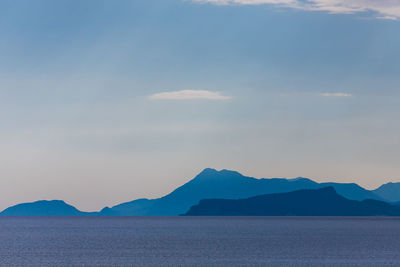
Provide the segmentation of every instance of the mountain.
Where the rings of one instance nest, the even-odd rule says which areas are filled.
[[[333,187],[327,187],[322,189],[312,190],[300,190],[288,193],[270,194],[253,197],[245,199],[234,200],[224,199],[209,199],[201,200],[199,204],[192,207],[185,215],[188,216],[400,216],[400,207],[393,206],[385,202],[370,199],[361,201],[347,199],[337,193]]]
[[[86,216],[92,214],[80,211],[74,207],[60,200],[56,200],[48,201],[43,200],[35,202],[19,204],[8,208],[1,212],[0,216]]]
[[[306,178],[286,179],[275,178],[269,179],[258,179],[244,176],[239,173],[234,171],[224,170],[218,171],[213,169],[207,168],[190,181],[162,198],[154,199],[142,199],[129,202],[118,205],[111,208],[106,208],[101,211],[99,215],[110,216],[175,216],[187,212],[191,206],[195,205],[201,200],[207,198],[216,198],[235,199],[246,198],[258,195],[276,193],[290,192],[301,189],[316,189],[328,186],[332,186],[343,196],[353,200],[374,199],[380,200],[380,197],[369,191],[355,184],[346,184],[330,183],[320,184]]]
[[[238,199],[247,198],[259,195],[289,192],[304,189],[318,189],[329,186],[334,187],[338,194],[349,199],[356,200],[372,199],[379,200],[383,200],[378,195],[355,184],[325,183],[317,183],[307,178],[285,179],[278,178],[264,179],[258,179],[244,176],[239,173],[234,171],[224,170],[218,171],[214,169],[207,168],[187,183],[178,188],[166,196],[156,199],[140,199],[120,204],[110,208],[106,207],[99,212],[95,213],[88,213],[82,212],[62,201],[41,201],[16,205],[5,210],[0,215],[14,215],[27,216],[36,215],[51,216],[55,215],[62,216],[85,216],[89,215],[110,216],[175,216],[186,213],[192,205],[197,204],[200,200],[213,198],[224,199]]]
[[[243,176],[237,172],[225,170],[217,171],[213,169],[207,168],[190,181],[162,198],[150,200],[143,199],[121,204],[108,209],[103,210],[100,214],[105,215],[109,214],[116,215],[133,216],[137,215],[158,216],[175,216],[184,213],[193,205],[205,198],[242,198],[272,192],[286,192],[295,190],[301,188],[317,188],[318,184],[308,179],[302,178],[290,180],[284,179],[257,179]]]
[[[389,202],[400,202],[400,183],[387,183],[372,191],[373,192],[385,200]]]

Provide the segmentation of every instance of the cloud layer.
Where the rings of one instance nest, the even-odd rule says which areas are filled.
[[[215,4],[220,5],[251,5],[272,4],[284,7],[313,11],[325,11],[330,13],[345,14],[352,14],[357,13],[372,12],[376,18],[396,20],[400,19],[400,0],[193,0],[194,2]]]
[[[199,99],[220,100],[226,100],[231,99],[231,97],[222,95],[218,92],[209,91],[205,90],[180,90],[182,91],[177,91],[165,92],[157,93],[150,96],[150,99],[157,100],[157,99],[172,100],[184,100]]]

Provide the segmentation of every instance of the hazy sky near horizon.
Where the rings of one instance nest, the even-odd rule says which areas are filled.
[[[400,1],[386,0],[193,0],[80,0],[4,0],[0,4],[0,209],[16,203],[44,199],[62,199],[84,210],[93,210],[136,198],[161,196],[189,180],[204,168],[231,169],[254,177],[308,177],[320,181],[356,182],[370,189],[388,181],[400,182],[400,33]]]

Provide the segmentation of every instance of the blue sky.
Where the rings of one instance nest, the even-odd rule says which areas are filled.
[[[170,191],[206,167],[234,169],[250,176],[263,177],[309,177],[321,181],[356,182],[370,189],[387,181],[399,181],[399,134],[400,34],[400,3],[396,1],[353,0],[349,1],[318,0],[312,1],[286,0],[185,1],[177,0],[110,1],[88,0],[82,1],[15,0],[0,2],[0,178],[0,208],[19,202],[41,199],[63,199],[86,211],[141,197],[157,197]]]

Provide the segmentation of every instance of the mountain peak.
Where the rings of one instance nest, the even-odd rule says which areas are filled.
[[[205,175],[218,173],[219,172],[215,169],[211,168],[205,168],[205,169],[201,171],[198,175]]]
[[[243,175],[238,172],[225,169],[219,171],[215,169],[211,168],[206,168],[195,177],[194,180],[215,179],[228,178],[230,179],[238,177],[244,177]]]

